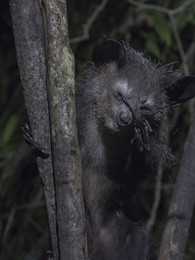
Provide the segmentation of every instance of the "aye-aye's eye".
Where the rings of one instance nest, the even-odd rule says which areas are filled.
[[[123,100],[123,96],[121,92],[119,91],[117,91],[116,98],[118,101],[122,102]]]
[[[140,109],[143,113],[147,114],[151,112],[151,106],[146,104],[145,104],[141,106],[140,105]]]

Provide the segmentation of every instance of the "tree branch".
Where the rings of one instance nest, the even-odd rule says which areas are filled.
[[[177,45],[180,56],[182,61],[183,71],[185,75],[189,75],[189,70],[186,60],[187,62],[187,58],[184,51],[180,37],[175,22],[175,15],[183,11],[184,11],[185,8],[193,2],[193,0],[190,0],[184,1],[184,3],[180,6],[176,8],[171,10],[163,7],[150,4],[146,4],[142,3],[132,0],[128,0],[126,1],[134,5],[143,9],[146,9],[159,11],[164,13],[168,15],[170,19],[173,29],[173,31]]]
[[[44,40],[42,19],[39,6],[38,1],[14,0],[10,0],[10,6],[14,32],[18,64],[24,92],[25,105],[26,105],[31,131],[34,139],[38,144],[46,149],[50,153],[50,157],[46,159],[37,158],[37,163],[40,175],[42,181],[48,216],[52,244],[53,256],[54,260],[58,259],[58,244],[56,228],[56,213],[55,196],[52,161],[50,135],[49,118],[46,85],[46,74],[45,57]]]
[[[92,25],[97,18],[99,14],[104,8],[106,5],[108,1],[109,0],[102,0],[101,4],[98,6],[96,8],[92,14],[88,19],[86,23],[83,26],[83,35],[70,39],[70,43],[72,44],[73,43],[77,43],[88,39],[89,37],[89,31]]]
[[[170,205],[168,216],[168,221],[165,228],[162,241],[160,252],[158,260],[168,260],[183,259],[185,249],[189,233],[189,228],[195,202],[195,163],[194,159],[195,149],[195,115],[189,132],[185,146],[181,164],[174,189]]]
[[[126,1],[134,5],[143,9],[147,9],[159,11],[165,13],[170,16],[176,15],[177,14],[183,11],[187,6],[193,2],[193,0],[190,0],[184,1],[184,3],[180,6],[176,8],[171,10],[160,6],[150,4],[146,4],[132,0],[128,0]]]
[[[157,172],[156,182],[155,187],[155,198],[152,207],[150,215],[150,217],[147,222],[147,229],[149,234],[155,223],[157,212],[159,206],[161,195],[161,185],[163,170],[162,165],[159,165]]]
[[[182,44],[178,30],[176,26],[175,19],[173,16],[170,16],[171,23],[172,25],[173,31],[177,45],[180,55],[182,61],[183,71],[186,76],[189,75],[189,70],[188,65],[186,61],[187,61],[187,56],[185,54]]]
[[[47,52],[48,89],[50,120],[51,126],[52,148],[56,192],[57,221],[59,242],[59,251],[60,259],[77,259],[81,260],[85,258],[86,251],[85,244],[86,246],[84,227],[85,220],[84,217],[84,210],[82,194],[82,185],[81,165],[76,126],[75,100],[74,99],[74,57],[69,45],[69,40],[67,16],[67,6],[65,0],[58,1],[56,0],[44,0],[43,5],[45,12],[45,29]]]

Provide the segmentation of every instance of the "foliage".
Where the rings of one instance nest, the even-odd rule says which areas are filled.
[[[8,1],[3,0],[0,18],[0,33],[1,37],[0,56],[0,109],[1,113],[0,120],[0,224],[0,258],[5,260],[12,259],[44,259],[48,247],[48,234],[47,219],[44,204],[41,185],[35,163],[35,157],[25,145],[22,136],[20,128],[27,120],[19,75],[17,67]],[[103,1],[97,0],[93,1],[87,0],[82,1],[68,0],[69,30],[76,61],[76,72],[78,76],[83,68],[83,64],[91,59],[91,51],[96,41],[104,34],[110,37],[127,41],[136,49],[143,50],[145,54],[163,63],[175,61],[174,67],[185,73],[184,64],[186,62],[189,73],[195,74],[195,66],[193,62],[195,55],[195,44],[194,33],[195,25],[194,2],[172,17],[174,22],[167,13],[156,10],[137,7],[125,0],[119,1],[107,1],[106,5],[96,18],[89,29],[90,38],[77,42],[73,40],[84,33],[82,25],[86,23],[97,7]],[[153,230],[153,240],[159,243],[166,217],[170,197],[178,165],[165,171],[162,178],[162,187],[161,201],[157,215],[157,220]],[[171,135],[172,147],[176,157],[179,160],[190,123],[189,107],[186,105],[181,107],[180,112],[174,115],[172,119],[176,126]],[[144,202],[146,212],[150,216],[150,210],[153,202],[154,194],[152,183],[155,184],[155,178],[153,178],[146,188],[146,198]],[[195,240],[195,221],[193,217],[190,237],[185,259],[190,260],[194,259],[195,255],[193,244]],[[173,9],[183,4],[180,0],[174,1],[151,0],[143,2],[169,9]],[[179,46],[175,33],[178,33],[182,46]],[[173,30],[176,25],[176,32]]]

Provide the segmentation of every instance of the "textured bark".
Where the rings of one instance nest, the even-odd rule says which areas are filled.
[[[43,24],[38,1],[32,0],[33,1],[19,0],[11,0],[10,5],[13,25],[17,55],[18,64],[23,87],[25,103],[26,105],[31,131],[34,139],[39,145],[43,147],[51,154],[50,133],[49,118],[46,85],[46,77],[45,54],[44,43]],[[52,245],[53,256],[54,260],[58,258],[58,245],[56,227],[56,213],[55,196],[53,172],[52,161],[52,155],[47,159],[37,158],[38,167],[43,186],[49,222]]]
[[[67,18],[67,9],[65,0],[58,1],[50,0],[43,1],[45,23],[45,27],[47,52],[48,86],[49,107],[51,127],[53,160],[56,192],[57,218],[59,241],[59,245],[60,259],[84,259],[85,252],[84,223],[84,212],[81,183],[82,183],[80,156],[78,145],[78,141],[76,129],[76,121],[74,96],[74,58],[69,45],[69,40]]]
[[[66,1],[54,1],[54,0],[42,2],[37,0],[10,0],[10,5],[14,31],[18,62],[24,93],[25,102],[27,109],[31,131],[34,139],[38,145],[50,153],[50,157],[46,159],[37,158],[37,162],[43,185],[49,221],[52,245],[53,260],[62,259],[83,259],[85,250],[84,223],[84,213],[81,182],[81,167],[76,128],[74,97],[74,59],[69,46],[68,31],[66,9]]]
[[[194,158],[195,150],[195,116],[189,132],[185,146],[180,168],[178,174],[173,193],[170,205],[168,216],[168,221],[165,228],[162,241],[161,246],[160,252],[158,260],[181,260],[183,259],[188,237],[191,219],[195,202],[195,162]]]

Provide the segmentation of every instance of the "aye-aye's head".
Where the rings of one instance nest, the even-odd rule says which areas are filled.
[[[134,139],[139,145],[140,150],[146,149],[150,150],[149,140],[152,135],[160,125],[160,123],[172,106],[177,104],[182,103],[195,96],[195,76],[184,77],[179,79],[177,74],[172,71],[168,65],[164,66],[152,62],[140,53],[136,51],[127,44],[123,42],[119,42],[103,37],[93,50],[93,59],[94,65],[88,75],[88,81],[90,89],[91,102],[96,106],[95,111],[100,122],[104,126],[110,131],[117,134],[129,132],[133,133]]]

